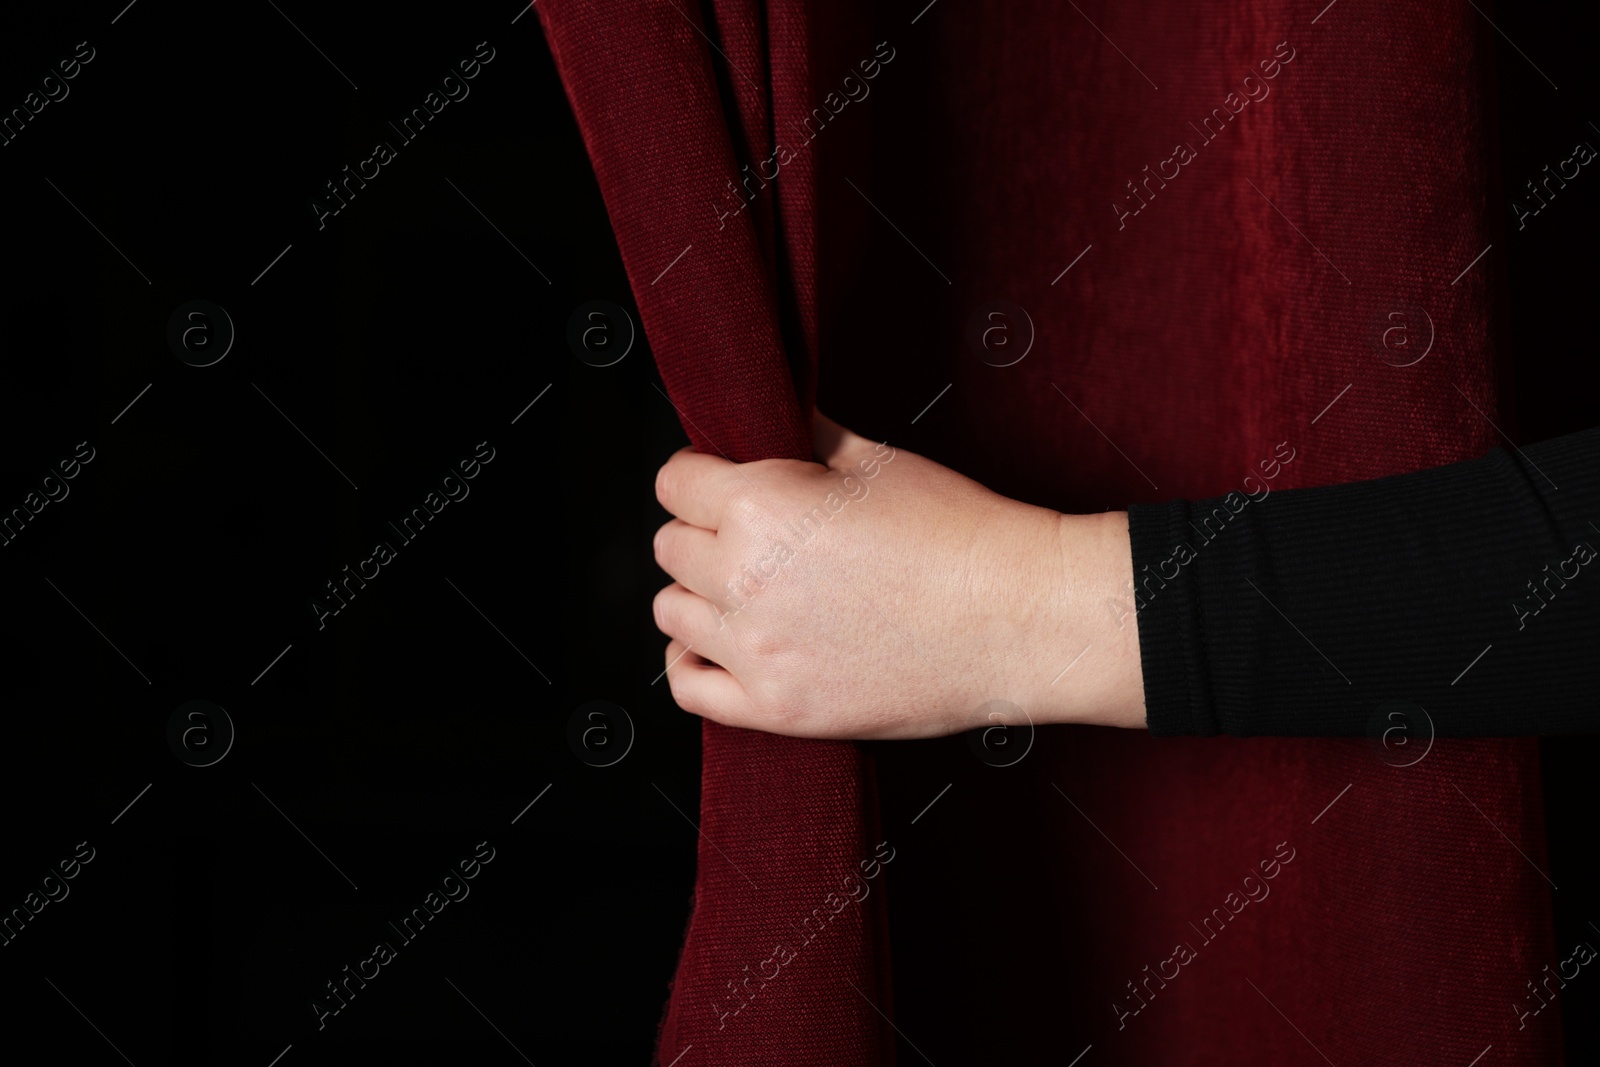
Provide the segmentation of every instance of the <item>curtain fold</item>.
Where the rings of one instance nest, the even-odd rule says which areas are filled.
[[[949,2],[829,6],[792,0],[653,0],[638,4],[543,0],[536,6],[595,169],[664,383],[696,448],[736,460],[808,456],[812,398],[852,429],[926,453],[1013,497],[1067,512],[1230,492],[1284,441],[1295,452],[1273,489],[1374,477],[1475,456],[1497,443],[1499,357],[1494,341],[1489,191],[1492,32],[1472,5],[1230,3],[1216,6],[1027,0],[979,10]],[[706,724],[695,903],[657,1047],[657,1063],[877,1065],[893,1058],[892,1015],[933,1061],[1066,1062],[1091,1043],[1093,1063],[1474,1063],[1561,1063],[1559,1006],[1525,1021],[1528,989],[1555,960],[1535,741],[1436,741],[1415,764],[1360,739],[1159,739],[1087,727],[1040,730],[1034,753],[1014,768],[981,767],[957,741],[877,747],[887,780],[932,787],[884,806],[913,811],[948,781],[955,787],[917,831],[920,852],[953,876],[895,885],[897,958],[891,991],[883,892],[807,939],[800,925],[883,840],[872,760],[861,746],[786,739]],[[998,367],[961,344],[974,312],[998,298],[1027,309],[1034,348],[1015,366]],[[1418,664],[1415,690],[1360,698],[1446,708],[1473,647],[1455,662]],[[866,101],[838,104],[842,80],[884,40],[894,49]],[[1243,878],[1285,844],[1294,851],[1263,901],[1232,909]],[[1395,314],[1431,346],[1413,366],[1384,345]],[[1303,656],[1308,675],[1361,670],[1322,639]],[[1179,941],[1196,951],[1176,980],[1151,980]],[[778,944],[803,946],[769,982]],[[993,922],[1016,924],[1027,936],[989,936]]]
[[[642,5],[545,1],[537,10],[588,148],[661,375],[695,448],[741,462],[765,458],[811,458],[810,413],[816,326],[810,155],[785,164],[776,191],[739,212],[746,177],[772,153],[775,97],[780,109],[808,94],[808,13],[799,3],[720,2],[710,22],[692,0],[660,0]],[[847,875],[875,857],[876,807],[868,758],[856,744],[796,739],[734,729],[703,723],[699,854],[693,910],[656,1049],[658,1063],[841,1064],[891,1063],[887,991],[881,892],[817,930],[815,910],[829,914]],[[780,944],[794,955],[779,968]]]

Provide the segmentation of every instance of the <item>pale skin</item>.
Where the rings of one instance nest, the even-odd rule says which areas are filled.
[[[1126,512],[1071,516],[1006,498],[929,459],[861,437],[818,413],[814,421],[815,462],[774,459],[742,464],[684,447],[657,473],[656,496],[674,517],[656,533],[655,558],[674,581],[654,598],[655,621],[668,638],[666,674],[674,699],[684,710],[724,724],[799,737],[866,740],[937,737],[995,724],[992,700],[1013,703],[1035,724],[1078,723],[1144,728],[1145,713]]]

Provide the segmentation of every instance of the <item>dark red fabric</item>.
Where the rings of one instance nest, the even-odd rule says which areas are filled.
[[[1490,32],[1472,5],[1228,3],[912,3],[836,9],[799,0],[653,0],[640,4],[545,0],[537,6],[594,165],[660,371],[695,446],[734,459],[807,455],[811,397],[855,430],[926,453],[1015,498],[1070,511],[1229,492],[1284,440],[1297,450],[1275,489],[1373,477],[1478,455],[1494,443],[1498,370],[1491,296],[1495,265],[1488,203]],[[948,831],[916,839],[925,852],[1014,857],[974,876],[994,893],[950,900],[943,924],[913,917],[916,969],[897,963],[891,1001],[881,892],[827,928],[732,1018],[742,982],[881,840],[872,767],[859,746],[786,739],[706,725],[695,906],[657,1049],[660,1064],[864,1064],[890,1062],[894,1035],[879,1012],[916,1023],[905,1035],[937,1063],[1003,1048],[995,1062],[1066,1062],[1091,1043],[1093,1063],[1472,1063],[1560,1063],[1560,1024],[1553,1009],[1518,1029],[1526,984],[1555,962],[1535,743],[1438,741],[1416,766],[1393,768],[1360,740],[1164,739],[1086,727],[1040,730],[1035,753],[1012,769],[985,768],[950,744],[877,747],[897,781],[927,780],[927,793],[884,804],[911,813],[950,780]],[[985,364],[962,341],[973,311],[993,298],[1024,306],[1037,333],[1032,351],[1012,367]],[[1283,841],[1296,850],[1262,903],[1250,904],[1211,945],[1190,931]],[[809,143],[795,128],[883,40],[895,50],[864,101],[843,108]],[[1199,958],[1122,1025],[1112,1003],[1185,940]],[[1430,319],[1435,343],[1426,361],[1399,369],[1381,344],[1391,311]],[[799,150],[745,211],[720,221],[738,181],[780,143]],[[1174,177],[1129,191],[1183,142],[1195,152]],[[1000,903],[1027,936],[970,938]],[[1209,143],[1197,127],[1213,108],[1238,111]],[[1248,73],[1271,92],[1239,109]],[[939,967],[939,938],[954,946],[962,968]]]
[[[725,191],[745,162],[771,154],[773,99],[791,109],[808,96],[807,17],[800,3],[727,3],[725,24],[705,24],[695,3],[663,0],[646,4],[544,3],[538,9],[586,141],[662,377],[696,448],[738,461],[775,457],[810,458],[809,410],[815,327],[813,214],[809,157],[790,161],[776,196],[722,224],[715,211],[736,207]],[[693,911],[660,1039],[658,1062],[705,1063],[886,1063],[892,1052],[886,1024],[865,998],[887,1010],[886,954],[865,924],[881,907],[883,894],[868,896],[869,912],[850,911],[804,947],[751,1009],[723,1021],[740,1004],[739,985],[765,969],[777,943],[802,939],[796,929],[874,849],[871,773],[860,747],[735,730],[707,722],[704,726],[699,861]],[[719,82],[738,103],[725,111]],[[802,341],[786,347],[784,334],[797,328]],[[790,355],[803,372],[797,383]],[[713,52],[708,33],[727,58]]]

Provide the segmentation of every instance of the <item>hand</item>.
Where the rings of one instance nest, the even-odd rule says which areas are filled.
[[[1144,727],[1144,710],[1136,624],[1129,600],[1132,568],[1125,513],[1072,517],[1008,499],[926,458],[864,439],[817,413],[814,425],[817,461],[769,460],[739,464],[685,447],[657,473],[656,496],[675,517],[655,535],[656,561],[675,580],[655,597],[655,622],[669,636],[667,677],[675,700],[687,711],[730,725],[801,737],[883,739],[940,736],[988,725],[980,706],[997,699],[1018,705],[1034,723],[1085,722]]]

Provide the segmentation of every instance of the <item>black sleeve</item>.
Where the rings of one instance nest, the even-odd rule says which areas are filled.
[[[1366,482],[1296,490],[1271,490],[1269,482],[1213,500],[1133,506],[1128,510],[1148,729],[1155,735],[1374,736],[1394,709],[1422,710],[1438,736],[1513,736],[1600,732],[1600,431],[1599,427],[1518,450],[1495,449],[1479,459]]]

